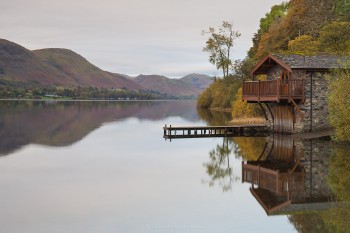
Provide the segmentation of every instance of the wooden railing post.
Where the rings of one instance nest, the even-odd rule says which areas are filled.
[[[277,78],[277,102],[280,102],[280,83],[281,79],[279,78]]]
[[[243,82],[242,93],[242,101],[264,102],[267,101],[275,101],[279,103],[282,97],[283,100],[288,100],[288,103],[295,99],[305,101],[305,79],[291,79],[289,76],[289,79],[278,78],[273,80],[269,80],[247,81]]]
[[[260,80],[258,80],[258,102],[260,102]]]

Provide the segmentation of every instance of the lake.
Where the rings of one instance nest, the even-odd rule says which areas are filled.
[[[325,139],[305,140],[279,136],[264,138],[209,138],[164,140],[162,127],[166,124],[175,126],[202,125],[221,125],[230,120],[229,114],[201,111],[197,112],[194,101],[127,101],[123,102],[55,101],[0,101],[0,218],[1,232],[12,233],[82,232],[86,233],[199,232],[331,232],[335,229],[347,229],[350,212],[345,201],[349,200],[349,167],[348,150]]]

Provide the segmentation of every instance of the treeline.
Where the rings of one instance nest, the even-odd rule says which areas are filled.
[[[245,118],[246,120],[249,118],[258,118],[263,116],[263,112],[259,106],[255,104],[247,104],[246,102],[242,102],[242,90],[241,86],[243,80],[237,75],[230,75],[223,78],[218,78],[206,89],[200,95],[197,100],[197,107],[209,109],[214,110],[228,110],[232,111],[233,118]],[[237,123],[246,123],[241,121]]]
[[[241,101],[241,85],[243,80],[251,79],[250,71],[255,64],[264,56],[269,52],[298,54],[307,55],[313,55],[317,53],[323,53],[343,55],[350,55],[350,7],[349,0],[292,0],[272,7],[270,12],[266,13],[265,17],[261,18],[259,28],[252,38],[253,45],[249,50],[245,59],[241,61],[232,62],[231,70],[234,78],[226,79],[217,78],[215,82],[198,97],[198,107],[203,108],[232,108],[233,117],[254,117],[259,115],[259,108],[251,104],[246,104]],[[336,113],[331,110],[331,115]],[[266,77],[257,77],[263,79]]]
[[[237,98],[236,94],[241,85],[242,80],[240,80],[236,75],[230,75],[223,78],[218,78],[199,96],[197,101],[197,105],[202,108],[207,108],[224,109],[231,108],[231,102]]]
[[[143,100],[166,99],[179,99],[180,97],[160,93],[150,90],[142,90],[134,91],[136,90],[118,89],[111,89],[91,87],[64,88],[42,85],[36,81],[32,81],[28,83],[18,82],[19,81],[0,80],[0,99],[6,99],[10,98],[21,99],[41,99],[45,98],[62,99],[75,99],[118,100]],[[187,97],[181,97],[182,99],[189,98],[194,98],[192,95]]]
[[[350,5],[348,0],[292,0],[287,3],[273,6],[270,11],[260,21],[260,26],[257,32],[252,39],[253,45],[250,49],[245,60],[246,67],[250,67],[268,52],[283,52],[296,53],[308,55],[311,53],[319,53],[323,52],[333,54],[350,54],[350,48],[349,40],[350,30]]]

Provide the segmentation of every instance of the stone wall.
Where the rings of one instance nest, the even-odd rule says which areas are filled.
[[[303,166],[305,170],[305,190],[308,197],[316,200],[321,199],[332,199],[333,195],[329,187],[327,181],[331,155],[332,155],[332,141],[319,140],[315,139],[313,140],[295,140],[294,143],[296,151],[296,156],[300,159]],[[303,151],[299,155],[298,151]]]
[[[287,71],[284,68],[278,65],[279,66],[275,66],[271,68],[270,68],[267,74],[267,79],[269,80],[273,80],[279,78],[284,71]],[[292,75],[291,73],[291,78],[294,79],[300,79],[306,76],[306,71],[301,69],[297,69],[299,70],[293,70]]]
[[[268,137],[267,140],[268,144],[267,149],[273,153],[268,157],[272,160],[283,160],[280,158],[286,158],[292,155],[294,163],[299,160],[301,161],[299,165],[304,171],[304,190],[297,193],[292,194],[294,198],[294,202],[304,202],[308,201],[312,202],[319,201],[324,201],[333,198],[333,195],[328,185],[328,174],[333,150],[332,141],[328,140],[315,139],[309,140],[296,139],[291,135],[276,135],[273,137]]]
[[[313,131],[330,128],[331,126],[328,120],[328,107],[327,102],[328,86],[329,82],[325,78],[325,73],[310,73],[306,75],[305,84],[305,102],[299,104],[301,112],[294,111],[295,115],[294,132],[300,132]],[[312,94],[311,92],[311,85],[312,86]],[[313,95],[311,99],[311,94]]]
[[[268,144],[266,151],[271,151],[271,154],[267,157],[276,164],[283,164],[275,162],[284,160],[289,161],[292,159],[292,166],[300,159],[299,167],[304,171],[304,189],[297,192],[292,193],[293,203],[302,202],[310,202],[325,201],[333,198],[333,195],[328,185],[328,175],[333,149],[332,141],[328,140],[315,139],[309,140],[296,139],[291,135],[274,135],[273,137],[269,137],[266,139]]]

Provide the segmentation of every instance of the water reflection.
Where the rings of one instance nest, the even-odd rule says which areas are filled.
[[[242,162],[242,182],[251,184],[250,191],[252,195],[265,211],[269,215],[288,215],[288,218],[298,232],[348,232],[350,225],[348,220],[350,216],[349,195],[350,197],[350,174],[349,145],[342,145],[336,144],[329,140],[318,139],[308,140],[296,139],[291,136],[288,137],[277,136],[266,139],[266,145],[263,151],[257,159],[248,159]]]
[[[242,172],[241,177],[242,183],[250,184],[250,192],[258,204],[263,208],[267,215],[286,215],[289,221],[298,232],[350,232],[350,180],[350,145],[333,143],[329,138],[307,139],[298,138],[291,136],[274,135],[266,138],[261,137],[247,138],[249,137],[224,138],[221,144],[217,144],[216,148],[209,151],[209,162],[204,164],[209,180],[209,185],[219,184],[224,191],[234,190],[234,185],[239,178],[230,163],[233,158],[242,158]],[[199,116],[210,125],[221,125],[226,123],[231,119],[229,114],[215,112],[199,111]]]
[[[209,161],[203,164],[209,179],[202,181],[210,186],[219,185],[224,192],[231,190],[234,183],[240,180],[240,178],[230,162],[233,158],[256,158],[257,154],[260,154],[265,145],[266,137],[237,137],[231,138],[227,137],[222,139],[222,143],[217,144],[215,148],[209,151]],[[198,108],[198,115],[202,120],[206,121],[209,126],[220,126],[228,124],[232,117],[230,112],[211,111],[206,109],[202,109]]]
[[[227,138],[223,138],[222,145],[217,145],[216,148],[210,151],[209,154],[210,161],[204,164],[205,168],[206,168],[206,172],[210,178],[210,180],[205,182],[212,186],[217,183],[222,187],[223,191],[227,191],[232,189],[232,184],[240,178],[234,174],[233,168],[230,164],[230,157],[234,155],[233,153],[236,149],[235,145],[232,141]]]
[[[331,207],[334,200],[334,197],[327,185],[327,180],[329,156],[325,150],[330,147],[324,146],[324,142],[322,143],[310,141],[297,141],[290,137],[275,136],[274,138],[268,140],[264,153],[261,154],[257,160],[249,160],[242,163],[242,182],[247,182],[252,184],[250,190],[252,194],[264,209],[268,215],[296,212],[301,211],[327,209]],[[324,147],[322,153],[313,153],[314,148],[319,148]]]
[[[229,112],[209,111],[211,110],[199,108],[197,109],[198,115],[199,117],[206,122],[207,122],[208,125],[213,126],[220,126],[227,125],[228,123],[232,118],[231,113]]]
[[[166,123],[164,118],[172,116],[171,123],[186,124],[193,120],[195,124],[204,124],[198,120],[194,102],[123,102],[119,103],[59,102],[0,102],[0,151],[5,154],[31,142],[54,146],[68,145],[80,140],[71,147],[59,148],[30,146],[1,159],[0,180],[1,225],[4,232],[55,232],[59,231],[74,232],[105,232],[159,232],[163,231],[220,232],[345,232],[349,230],[350,209],[346,202],[350,200],[350,164],[349,147],[343,147],[324,140],[304,140],[292,138],[214,138],[181,140],[171,143],[163,141],[161,127]],[[222,124],[229,119],[229,114],[212,113],[205,115],[201,113],[202,119],[208,119],[208,124]],[[119,121],[102,127],[88,137],[84,137],[105,122]],[[208,190],[207,184],[219,186],[219,190],[213,189]],[[204,176],[207,181],[206,186],[199,183]],[[280,215],[272,217],[266,216],[264,209],[271,215]],[[132,133],[141,128],[141,133]],[[241,177],[244,183],[238,182]],[[243,176],[240,170],[243,166]]]
[[[92,131],[98,128],[104,123],[114,121],[121,120],[133,117],[143,120],[157,120],[173,116],[179,116],[189,121],[193,121],[197,120],[197,115],[193,101],[174,101],[110,102],[96,102],[84,101],[80,102],[66,101],[0,101],[0,155],[6,155],[16,150],[25,145],[32,143],[53,146],[68,146],[82,139]]]

